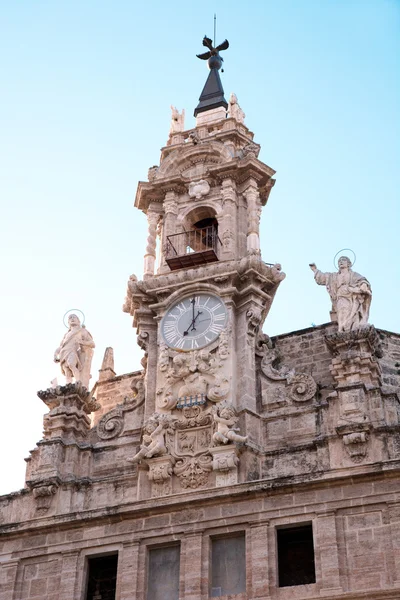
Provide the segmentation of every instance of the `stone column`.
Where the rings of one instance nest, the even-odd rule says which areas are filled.
[[[161,266],[166,267],[165,259],[167,255],[168,251],[168,245],[167,236],[171,235],[174,233],[176,233],[175,224],[177,213],[177,209],[176,194],[174,190],[170,190],[166,192],[164,203],[164,210],[165,214],[162,235],[162,241],[161,245],[162,251],[162,255]]]
[[[80,593],[76,593],[77,582],[78,576],[77,578],[78,571],[82,574],[83,570],[82,565],[78,566],[79,551],[67,551],[62,553],[62,560],[61,579],[58,600],[70,600],[73,598],[80,597]],[[86,584],[82,576],[80,579],[82,588]]]
[[[156,255],[156,248],[157,226],[158,221],[159,217],[159,213],[152,209],[151,203],[147,212],[148,228],[148,235],[147,239],[146,252],[144,258],[144,278],[150,277],[154,275]]]
[[[253,179],[249,179],[249,186],[244,190],[243,194],[247,202],[247,214],[248,218],[247,229],[247,254],[260,254],[259,226],[261,213],[261,205],[257,183]]]
[[[221,191],[223,203],[223,210],[224,214],[219,229],[218,234],[222,244],[221,253],[227,259],[233,259],[237,258],[237,201],[236,184],[234,180],[230,178],[227,178],[222,181]]]
[[[17,596],[15,596],[17,580],[17,575],[19,562],[18,558],[7,562],[0,566],[0,600],[11,600]]]
[[[317,578],[321,583],[321,595],[325,596],[338,593],[343,592],[340,580],[340,572],[337,535],[336,530],[336,516],[334,511],[317,514],[317,518],[314,522],[315,528],[314,532],[315,540],[315,547],[316,555],[319,555],[320,574],[317,573]]]
[[[269,597],[268,556],[268,521],[252,525],[246,536],[246,556],[247,588],[249,597],[253,599],[263,599]]]
[[[123,546],[122,551],[119,552],[118,563],[117,588],[117,600],[135,600],[137,597],[137,592],[136,583],[139,576],[139,550],[140,542],[138,541],[124,543]]]
[[[184,595],[184,600],[199,600],[202,596],[201,584],[202,578],[202,548],[203,532],[187,533],[183,542],[182,554],[184,557],[184,584],[185,588]],[[208,596],[208,589],[207,591],[207,598]]]

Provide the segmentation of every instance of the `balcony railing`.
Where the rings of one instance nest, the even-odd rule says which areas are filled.
[[[200,265],[219,260],[218,255],[221,242],[218,236],[215,226],[211,226],[203,228],[184,232],[167,236],[167,242],[165,259],[171,270]]]

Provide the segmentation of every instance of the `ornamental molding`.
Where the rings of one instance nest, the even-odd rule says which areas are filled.
[[[134,378],[131,383],[132,395],[125,398],[123,402],[115,407],[104,415],[99,421],[96,427],[96,432],[99,439],[104,440],[109,440],[118,437],[124,431],[124,416],[126,412],[129,412],[137,409],[145,403],[145,385],[144,374],[143,374]]]
[[[314,399],[318,389],[317,384],[312,376],[305,373],[297,372],[281,363],[282,358],[278,350],[273,344],[271,339],[265,334],[261,332],[258,336],[256,343],[256,354],[261,357],[261,375],[271,382],[283,382],[285,386],[281,393],[278,388],[276,398],[279,403],[288,399],[293,402],[298,403],[308,402]]]

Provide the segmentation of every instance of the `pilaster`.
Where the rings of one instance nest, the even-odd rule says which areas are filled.
[[[269,521],[264,522],[251,525],[246,536],[246,563],[248,597],[253,600],[268,598],[270,597],[268,570],[268,533]]]
[[[139,576],[139,553],[140,541],[131,541],[123,544],[122,550],[120,550],[118,558],[118,566],[117,589],[119,593],[117,600],[136,600],[137,596],[137,588],[136,583]]]
[[[316,576],[321,582],[321,596],[328,596],[337,594],[342,592],[340,577],[339,554],[339,550],[336,529],[336,516],[334,511],[317,514],[317,518],[314,522],[315,528],[315,546],[319,557],[320,577]]]
[[[19,559],[12,559],[0,565],[0,600],[17,600],[16,591],[18,567],[19,565]]]
[[[185,535],[181,550],[185,562],[184,567],[184,600],[199,600],[202,596],[202,554],[203,532],[194,532]]]
[[[67,551],[62,554],[62,558],[61,579],[59,595],[59,600],[69,600],[78,597],[76,592],[77,582],[77,572],[84,569],[79,569],[78,561],[79,557],[79,551]],[[82,585],[86,584],[81,577]]]

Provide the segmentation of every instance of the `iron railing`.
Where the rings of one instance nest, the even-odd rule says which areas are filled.
[[[165,260],[172,270],[190,266],[199,265],[219,260],[218,255],[221,243],[215,226],[209,226],[204,228],[187,231],[167,236]]]

